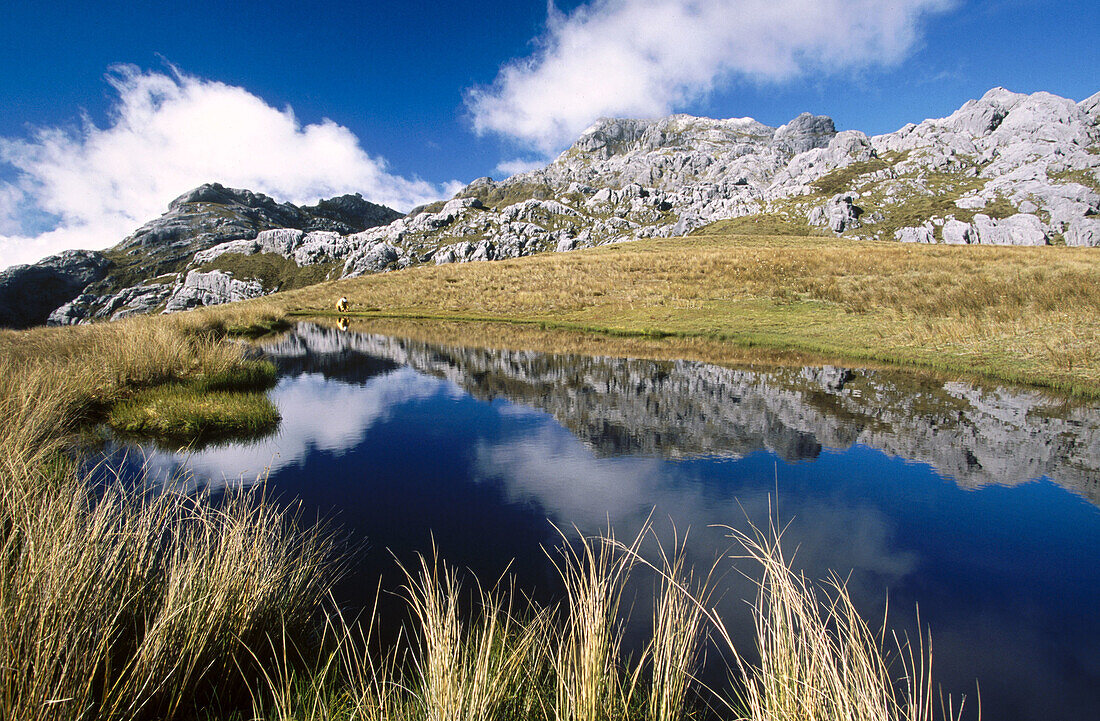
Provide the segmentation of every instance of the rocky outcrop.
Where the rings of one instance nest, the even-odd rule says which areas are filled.
[[[51,313],[47,321],[49,325],[75,325],[97,312],[102,316],[115,320],[133,315],[150,313],[162,305],[172,294],[174,285],[165,283],[150,283],[127,288],[109,297],[105,301],[102,297],[89,294],[82,294],[72,301],[61,306]]]
[[[1065,234],[1066,245],[1093,247],[1100,246],[1100,218],[1093,217],[1078,218],[1071,221]]]
[[[231,241],[217,245],[207,250],[196,253],[191,261],[191,265],[201,265],[212,262],[224,254],[253,255],[260,253],[275,253],[292,260],[300,266],[326,262],[332,262],[348,254],[356,245],[354,241],[333,231],[319,231],[307,232],[290,227],[260,232],[255,238]]]
[[[906,126],[897,132],[871,138],[858,131],[837,132],[828,117],[805,114],[778,129],[747,119],[714,120],[681,115],[657,120],[605,119],[598,121],[550,166],[498,182],[481,177],[456,196],[479,200],[481,205],[446,205],[421,209],[397,224],[366,234],[372,243],[389,242],[400,254],[390,267],[513,257],[550,250],[563,251],[638,238],[682,235],[712,222],[761,213],[773,215],[801,234],[814,227],[825,233],[916,242],[1041,245],[1063,235],[1069,244],[1095,243],[1090,219],[1100,211],[1100,127],[1097,122],[1098,95],[1079,103],[1045,93],[1023,95],[997,88],[946,117]],[[915,213],[925,216],[919,225],[910,224]]]
[[[173,312],[185,310],[197,307],[216,305],[263,296],[264,292],[262,284],[254,280],[237,280],[230,274],[220,271],[201,272],[197,271],[189,271],[186,276],[183,283],[174,289],[166,304],[166,312]]]
[[[1100,505],[1100,421],[1095,404],[1069,401],[1031,390],[978,386],[958,381],[936,382],[888,372],[832,367],[752,371],[687,361],[660,362],[465,348],[371,334],[352,333],[301,323],[296,331],[264,349],[279,363],[298,367],[308,358],[311,370],[339,374],[358,365],[344,362],[349,356],[368,357],[448,379],[480,399],[502,397],[546,410],[598,452],[656,454],[675,457],[720,454],[742,456],[765,448],[788,460],[813,459],[826,448],[842,449],[861,444],[908,460],[926,463],[966,487],[1013,485],[1045,477]]]
[[[86,285],[104,278],[108,271],[109,262],[102,254],[90,251],[73,250],[49,257],[35,264],[15,266],[0,272],[0,327],[19,329],[44,324],[52,310],[76,297]]]
[[[323,200],[316,205],[299,207],[289,203],[280,203],[265,195],[214,183],[199,186],[172,201],[166,214],[146,224],[102,256],[106,271],[79,284],[64,297],[25,296],[26,302],[39,310],[37,323],[72,324],[94,319],[117,319],[132,314],[213,304],[242,296],[244,286],[253,289],[258,282],[245,278],[234,279],[233,284],[217,283],[208,274],[205,287],[187,285],[190,270],[201,270],[224,254],[250,255],[275,252],[301,266],[323,263],[342,263],[344,258],[360,248],[355,241],[356,233],[403,217],[395,210],[366,201],[358,194]]]
[[[814,208],[806,218],[811,226],[825,226],[837,233],[860,227],[859,218],[863,211],[854,202],[855,198],[846,194],[838,194],[829,200],[826,204]]]

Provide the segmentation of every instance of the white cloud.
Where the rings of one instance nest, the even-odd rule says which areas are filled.
[[[247,188],[299,204],[345,193],[361,192],[366,199],[402,210],[443,197],[448,190],[419,179],[408,179],[389,173],[385,159],[367,154],[349,129],[327,119],[303,126],[289,107],[279,110],[243,88],[187,75],[173,68],[167,73],[147,72],[130,65],[113,67],[106,78],[118,96],[107,127],[99,128],[86,117],[79,129],[42,128],[27,139],[0,138],[0,162],[14,166],[17,180],[0,185],[0,268],[16,262],[29,262],[67,248],[104,248],[117,242],[140,225],[164,212],[172,199],[201,183],[216,181],[231,187]],[[42,217],[54,222],[41,228]]]
[[[184,456],[146,446],[142,451],[153,477],[175,485],[181,478],[187,481],[183,486],[200,486],[213,489],[229,486],[249,485],[285,467],[302,464],[311,453],[322,452],[339,456],[360,444],[374,425],[389,418],[398,406],[442,394],[456,396],[457,390],[448,382],[420,374],[406,366],[359,384],[352,384],[315,374],[284,377],[270,393],[270,398],[280,411],[281,419],[277,433],[272,437],[252,443],[237,443],[207,448]]]
[[[521,158],[516,158],[511,160],[501,161],[495,169],[506,176],[510,176],[527,172],[542,168],[551,161],[547,159],[528,160]]]
[[[929,14],[949,8],[955,0],[660,0],[594,0],[566,16],[551,9],[546,32],[533,55],[504,65],[492,86],[470,89],[466,100],[477,133],[491,132],[509,136],[547,153],[562,149],[599,116],[658,117],[734,78],[759,82],[781,82],[809,72],[834,73],[877,64],[890,64],[902,59],[915,43],[922,20]]]

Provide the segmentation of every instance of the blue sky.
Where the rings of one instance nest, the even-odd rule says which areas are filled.
[[[1017,0],[600,0],[589,2],[343,2],[306,4],[285,2],[81,3],[46,4],[9,0],[0,9],[0,266],[31,260],[64,247],[106,247],[152,216],[197,179],[248,181],[278,198],[304,202],[317,195],[355,191],[398,207],[450,193],[459,184],[551,157],[598,115],[658,115],[673,111],[720,117],[750,116],[777,126],[805,110],[831,115],[839,128],[882,134],[927,117],[942,116],[996,85],[1022,92],[1045,90],[1079,100],[1100,90],[1100,16],[1094,2]]]

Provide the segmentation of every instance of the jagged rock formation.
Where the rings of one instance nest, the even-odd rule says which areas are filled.
[[[239,295],[211,291],[196,297],[186,285],[190,272],[220,272],[241,283],[258,282],[265,293],[339,276],[349,277],[422,264],[493,260],[651,237],[673,237],[695,232],[782,232],[939,243],[1100,245],[1100,93],[1079,103],[1046,93],[1018,94],[997,87],[945,118],[926,120],[874,138],[853,130],[837,132],[831,119],[806,113],[776,129],[748,118],[717,120],[680,115],[656,120],[602,119],[547,167],[500,181],[479,178],[449,200],[416,209],[406,217],[351,195],[300,208],[249,192],[208,184],[178,198],[163,217],[144,226],[105,255],[111,262],[110,273],[51,314],[50,322],[62,323],[226,301]]]
[[[189,271],[186,275],[183,283],[173,291],[167,302],[165,312],[173,312],[187,310],[191,308],[255,298],[263,295],[263,288],[260,282],[253,280],[236,280],[229,274],[219,271],[202,272],[198,271]]]
[[[88,284],[102,279],[107,273],[109,262],[103,255],[90,251],[74,250],[49,257],[35,264],[14,266],[0,272],[0,327],[20,329],[44,324],[50,311],[76,295]]]
[[[196,281],[188,285],[189,269],[213,271],[208,267],[215,258],[201,255],[210,248],[236,243],[243,244],[234,252],[246,254],[250,244],[265,231],[277,229],[294,236],[296,244],[307,248],[298,255],[308,254],[310,247],[400,219],[401,214],[389,208],[371,203],[356,195],[348,195],[303,207],[277,202],[266,195],[224,187],[216,183],[198,187],[173,200],[165,214],[138,229],[117,246],[101,254],[110,262],[106,273],[71,290],[67,296],[52,302],[45,312],[52,324],[68,324],[99,318],[114,318],[166,308],[180,309],[192,307],[199,297],[207,305],[253,296],[229,291],[231,283],[207,283],[206,292],[196,295]],[[308,257],[309,265],[326,260],[323,252]],[[257,283],[256,279],[240,278],[235,283]],[[262,241],[251,252],[265,251]],[[232,274],[222,268],[222,275]]]
[[[902,458],[927,463],[964,486],[1013,485],[1045,477],[1100,505],[1100,417],[1094,404],[1071,402],[1035,391],[995,387],[984,388],[961,382],[935,382],[895,373],[834,367],[748,371],[689,361],[662,362],[464,348],[370,334],[350,333],[311,324],[300,324],[295,332],[264,349],[278,364],[339,373],[359,365],[348,358],[374,358],[374,364],[408,365],[421,372],[448,379],[479,399],[501,397],[546,410],[598,453],[641,453],[680,457],[704,454],[744,455],[765,448],[788,460],[813,459],[825,448],[846,448],[859,443]]]
[[[712,120],[681,115],[654,121],[600,120],[550,166],[498,182],[479,178],[458,195],[479,200],[481,205],[430,207],[371,235],[375,243],[384,240],[407,252],[397,263],[445,262],[511,257],[542,249],[564,250],[644,237],[677,236],[722,220],[735,233],[738,218],[769,216],[770,227],[801,234],[816,232],[902,241],[1034,245],[1052,243],[1094,245],[1100,242],[1100,95],[1078,103],[1046,93],[1024,95],[997,88],[952,114],[871,138],[858,131],[837,132],[829,118],[805,114],[778,129],[748,119]]]

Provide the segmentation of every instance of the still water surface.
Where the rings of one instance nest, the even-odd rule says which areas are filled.
[[[720,524],[746,529],[749,521],[765,525],[776,504],[799,568],[818,578],[833,570],[847,578],[858,606],[876,623],[889,597],[891,628],[914,633],[916,607],[933,636],[935,676],[946,692],[973,697],[977,680],[985,719],[1094,719],[1100,711],[1100,406],[1050,398],[1041,393],[842,368],[740,370],[693,362],[660,362],[462,348],[306,324],[265,348],[282,373],[271,395],[284,417],[276,436],[181,455],[146,447],[147,462],[166,483],[214,487],[252,483],[263,474],[280,498],[301,500],[305,515],[336,522],[351,539],[363,539],[351,576],[340,587],[341,600],[351,606],[372,596],[379,577],[394,584],[393,556],[405,559],[436,541],[445,560],[492,580],[509,567],[526,591],[551,598],[556,585],[543,548],[558,542],[554,525],[597,534],[610,524],[620,538],[632,536],[652,513],[658,529],[691,529],[686,550],[701,568],[732,546]],[[741,634],[750,632],[743,602],[753,591],[737,572],[726,575],[721,607]]]

